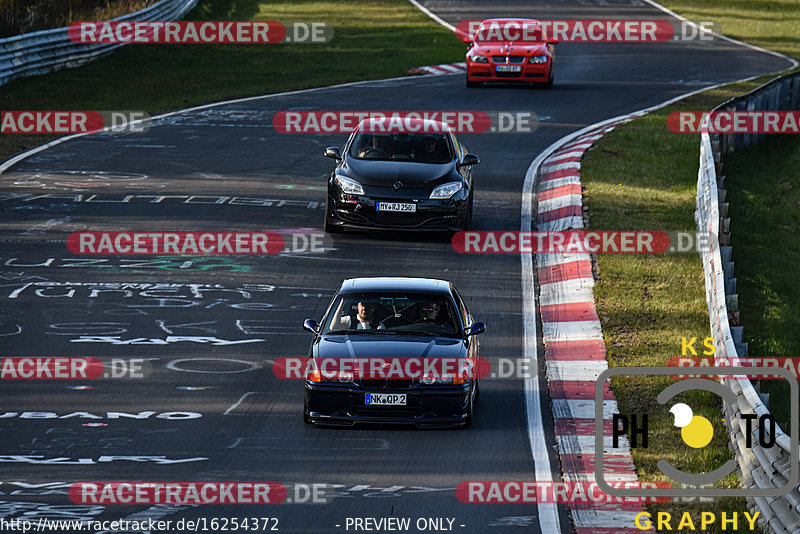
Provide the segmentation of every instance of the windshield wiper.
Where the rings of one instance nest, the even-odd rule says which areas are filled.
[[[417,335],[434,336],[438,336],[442,334],[440,334],[423,331],[409,330],[389,330],[388,332],[395,334],[402,334]]]

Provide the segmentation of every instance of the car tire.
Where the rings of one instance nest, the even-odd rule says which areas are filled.
[[[323,228],[325,233],[333,234],[342,232],[342,228],[338,226],[331,224],[332,214],[330,208],[330,204],[329,199],[326,199],[326,204],[324,224]]]
[[[554,72],[552,68],[551,66],[551,68],[548,81],[542,86],[546,89],[548,89],[552,88],[554,81]]]
[[[303,422],[310,425],[313,424],[309,417],[307,406],[306,402],[304,400],[303,409]]]
[[[471,228],[473,204],[472,203],[472,194],[471,192],[469,197],[467,210],[461,222],[461,231],[467,231]]]
[[[466,417],[464,421],[465,426],[472,426],[474,418],[474,399],[471,397],[469,397],[466,413]]]

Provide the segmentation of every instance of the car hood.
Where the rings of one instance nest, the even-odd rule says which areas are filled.
[[[363,185],[369,186],[390,187],[399,180],[407,186],[437,186],[449,179],[458,180],[454,161],[443,164],[418,163],[402,161],[390,161],[360,160],[349,157],[339,170],[344,175],[354,179]]]
[[[314,347],[312,355],[316,358],[364,358],[458,358],[466,355],[466,350],[463,339],[427,336],[380,334],[328,334],[321,337]]]
[[[546,43],[523,43],[505,42],[503,43],[485,43],[483,44],[477,43],[469,49],[468,54],[489,55],[524,55],[528,56],[541,55],[548,55]]]

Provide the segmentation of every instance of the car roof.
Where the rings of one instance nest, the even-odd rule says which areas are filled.
[[[489,19],[483,19],[480,23],[493,22],[525,22],[530,23],[541,24],[540,20],[528,18],[491,18]]]
[[[339,293],[394,291],[408,291],[447,295],[451,295],[450,282],[443,280],[423,278],[399,277],[365,277],[343,280]]]
[[[403,117],[402,124],[399,128],[392,121],[391,115],[384,117],[372,117],[361,120],[355,130],[357,132],[366,132],[375,134],[380,133],[400,133],[402,132],[412,134],[445,134],[451,132],[450,126],[446,122],[420,117]],[[407,128],[408,132],[404,132]]]

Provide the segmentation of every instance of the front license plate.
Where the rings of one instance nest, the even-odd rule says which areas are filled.
[[[365,405],[377,405],[400,406],[406,406],[406,394],[386,394],[366,393]]]
[[[412,213],[416,212],[416,204],[410,203],[384,202],[378,202],[376,207],[377,211],[381,211],[402,212]]]
[[[521,72],[521,65],[497,65],[496,67],[496,71],[499,72]]]

